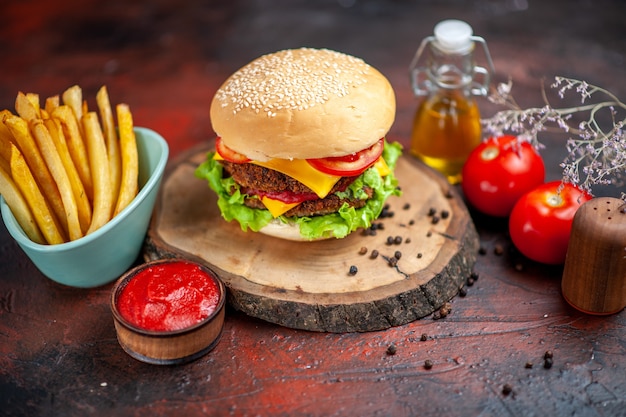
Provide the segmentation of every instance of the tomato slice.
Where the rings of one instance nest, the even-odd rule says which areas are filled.
[[[216,139],[216,150],[221,157],[225,160],[229,162],[236,163],[247,163],[251,161],[248,157],[233,150],[227,147],[223,142],[222,138],[218,136]]]
[[[384,138],[382,138],[370,147],[358,152],[344,156],[313,159],[306,159],[311,166],[320,171],[331,175],[342,176],[355,176],[359,175],[374,164],[382,154],[384,146]]]

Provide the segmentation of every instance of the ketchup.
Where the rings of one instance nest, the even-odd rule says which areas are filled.
[[[179,330],[193,326],[209,316],[216,310],[220,297],[220,290],[218,285],[212,277],[198,265],[187,262],[177,261],[157,264],[147,267],[133,276],[119,294],[117,302],[118,309],[122,317],[135,326],[148,330],[159,331],[170,331]]]

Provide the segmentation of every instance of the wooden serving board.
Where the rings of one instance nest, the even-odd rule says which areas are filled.
[[[462,199],[443,177],[410,156],[400,157],[395,172],[404,195],[387,200],[394,215],[377,221],[385,227],[372,236],[358,230],[345,238],[311,242],[291,242],[253,232],[243,232],[237,223],[224,221],[217,208],[216,197],[205,181],[194,177],[194,170],[205,158],[208,148],[192,150],[170,165],[164,179],[144,250],[146,260],[173,257],[182,257],[202,262],[215,271],[227,286],[229,305],[251,316],[291,328],[332,332],[374,331],[404,324],[433,313],[456,294],[472,270],[479,244],[476,231]],[[434,223],[428,213],[431,208],[435,210],[440,221]],[[389,261],[397,251],[402,255],[394,266]],[[400,237],[403,242],[390,244],[388,240]],[[351,265],[357,268],[356,274],[350,274]],[[371,257],[374,249],[380,253],[376,258]]]

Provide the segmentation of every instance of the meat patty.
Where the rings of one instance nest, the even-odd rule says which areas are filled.
[[[237,183],[246,188],[268,192],[280,192],[289,191],[295,193],[313,193],[313,191],[305,185],[298,181],[280,172],[253,164],[239,164],[220,160],[225,170]],[[344,190],[353,182],[356,177],[342,177],[335,185],[330,193]]]
[[[225,161],[220,161],[223,165],[226,173],[232,176],[234,180],[244,188],[269,192],[314,193],[310,188],[296,180],[280,172],[253,164],[238,164]],[[345,190],[357,177],[342,177],[333,188],[326,198],[305,201],[285,213],[285,217],[299,217],[321,215],[337,212],[344,203],[356,208],[363,207],[368,200],[340,198],[333,193]],[[260,199],[254,198],[247,198],[245,204],[250,207],[260,209],[266,209]],[[372,196],[373,190],[366,186],[364,190],[368,197]]]
[[[339,198],[336,194],[330,194],[325,198],[305,201],[285,213],[284,216],[289,217],[310,217],[318,215],[323,215],[337,212],[344,203],[348,203],[348,205],[357,208],[363,207],[368,200]],[[253,208],[262,209],[266,209],[260,199],[254,198],[248,198],[245,202],[246,205]],[[368,187],[364,188],[364,190],[370,198],[374,190]]]

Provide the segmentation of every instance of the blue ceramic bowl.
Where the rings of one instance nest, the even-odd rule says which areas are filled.
[[[35,243],[28,238],[16,220],[4,199],[0,198],[0,208],[5,225],[11,235],[35,265],[45,276],[58,283],[73,287],[88,288],[100,286],[115,280],[128,270],[137,258],[142,247],[168,158],[169,150],[167,143],[160,135],[149,129],[138,127],[134,129],[137,141],[139,162],[139,192],[133,201],[120,213],[101,228],[82,238],[67,243],[52,245],[44,245]]]

